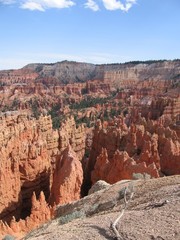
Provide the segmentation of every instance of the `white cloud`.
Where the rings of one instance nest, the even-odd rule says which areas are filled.
[[[44,11],[44,7],[43,9],[42,5],[32,1],[30,1],[23,3],[21,6],[21,8],[25,9],[34,10]]]
[[[57,8],[61,9],[62,8],[66,8],[71,7],[75,5],[75,2],[72,0],[19,0],[21,1],[13,0],[0,0],[0,3],[7,5],[15,4],[19,4],[20,8],[32,10],[35,10],[44,11],[49,8]]]
[[[94,11],[98,11],[99,9],[99,7],[97,3],[93,0],[86,0],[88,1],[84,4],[85,6],[85,8],[89,8]]]
[[[128,12],[128,11],[136,2],[136,0],[126,0],[125,3],[120,2],[122,1],[112,0],[102,0],[105,8],[108,10],[121,10],[127,12]]]
[[[56,8],[60,9],[63,8],[67,8],[71,7],[75,5],[75,0],[18,0],[20,1],[14,0],[0,0],[0,3],[8,5],[13,4],[19,4],[20,8],[24,9],[33,10],[44,11],[47,9],[52,8]],[[121,10],[127,12],[128,12],[131,7],[135,4],[136,4],[137,0],[89,0],[84,0],[85,3],[84,4],[85,8],[88,8],[94,11],[96,11],[100,10],[99,3],[98,5],[97,1],[102,2],[106,10],[111,10],[109,11],[116,10]]]
[[[67,8],[72,6],[76,4],[73,1],[69,0],[26,0],[21,4],[21,8],[25,9],[34,10],[44,11],[49,8]]]

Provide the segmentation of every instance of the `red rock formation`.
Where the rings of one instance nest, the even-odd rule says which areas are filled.
[[[0,238],[8,234],[18,237],[22,237],[23,235],[31,230],[32,230],[51,219],[54,217],[54,208],[50,207],[46,202],[45,197],[43,192],[41,192],[38,200],[37,201],[35,193],[33,193],[32,198],[32,204],[31,213],[29,217],[28,217],[24,220],[21,219],[18,221],[13,217],[9,225],[5,222],[0,221]]]
[[[159,170],[160,166],[160,158],[158,150],[158,136],[157,134],[153,134],[152,137],[149,137],[149,140],[145,141],[143,146],[142,151],[138,160],[138,162],[146,162],[147,166],[148,166],[153,163],[154,163]]]
[[[53,130],[50,116],[41,117],[37,120],[26,115],[10,114],[2,116],[0,120],[0,142],[1,146],[0,151],[1,156],[0,167],[0,219],[8,222],[11,225],[1,222],[0,227],[0,231],[5,234],[22,234],[38,226],[51,218],[51,211],[46,202],[50,195],[52,203],[66,203],[75,200],[79,198],[83,176],[82,169],[80,161],[85,151],[85,128],[80,125],[77,129],[73,117],[64,122],[59,130]],[[40,197],[37,202],[35,194]],[[26,220],[19,220],[22,216]],[[11,222],[13,214],[15,217]],[[16,217],[18,222],[14,221]],[[32,193],[34,198],[31,199]],[[44,193],[40,193],[42,190]]]
[[[80,194],[83,177],[82,165],[81,164],[72,148],[71,149],[70,144],[63,152],[61,158],[57,161],[56,166],[56,168],[53,175],[53,182],[51,190],[51,194],[50,199],[51,203],[62,204],[68,203],[74,200],[76,200],[80,198]]]
[[[79,158],[80,161],[84,155],[85,151],[85,128],[82,124],[78,127],[76,127],[76,125],[75,121],[73,117],[69,117],[66,121],[63,122],[61,127],[59,130],[59,134],[60,140],[59,142],[61,151],[62,151],[70,144],[75,152],[76,152],[78,158]]]
[[[122,124],[118,124],[117,118],[113,121],[109,122],[107,126],[103,126],[101,122],[98,122],[94,132],[94,135],[91,152],[87,167],[87,175],[92,172],[91,176],[93,182],[100,179],[110,182],[126,178],[133,178],[133,173],[146,173],[153,177],[159,177],[159,171],[167,175],[176,174],[180,174],[180,152],[179,139],[175,131],[172,130],[168,127],[162,127],[163,122],[155,121],[147,121],[143,118],[139,118],[136,125],[133,123],[129,129]],[[103,147],[105,150],[101,151]]]
[[[145,162],[137,163],[131,158],[129,156],[127,152],[121,152],[117,150],[111,160],[108,159],[108,155],[106,149],[102,149],[102,153],[98,156],[93,170],[91,175],[92,183],[94,183],[99,180],[104,180],[109,183],[111,183],[111,184],[124,179],[131,179],[133,178],[133,174],[139,173],[143,174],[147,174],[151,177],[155,177],[155,178],[159,177],[159,174],[157,169],[154,163],[153,163],[148,166],[147,166]]]
[[[53,105],[58,104],[62,108],[64,104],[72,103],[81,101],[85,93],[96,96],[109,94],[111,90],[109,84],[104,83],[98,80],[94,81],[89,81],[86,83],[62,84],[58,84],[57,81],[52,78],[38,78],[38,81],[36,81],[38,74],[33,72],[31,74],[31,70],[25,69],[23,70],[18,70],[18,74],[14,71],[4,74],[0,70],[0,82],[2,86],[0,88],[0,97],[1,103],[0,108],[6,111],[9,109],[13,110],[26,109],[30,111],[32,107],[34,102],[38,103],[38,110],[42,112],[44,109],[49,110]]]
[[[0,218],[7,221],[14,215],[18,220],[21,216],[25,217],[31,209],[31,195],[35,190],[37,197],[43,189],[47,200],[49,196],[52,183],[52,176],[56,166],[56,162],[60,159],[61,154],[66,147],[70,144],[77,154],[79,161],[81,160],[85,150],[85,128],[80,125],[77,129],[73,118],[71,118],[62,124],[61,129],[54,131],[52,128],[51,118],[49,116],[41,117],[37,120],[29,118],[27,115],[10,115],[6,116],[2,116],[0,120],[0,141],[1,145],[0,152],[1,156],[0,167]],[[71,199],[74,200],[74,194]],[[69,195],[69,201],[71,198]]]
[[[103,93],[108,94],[112,91],[111,87],[112,88],[110,83],[98,80],[94,80],[92,81],[87,81],[86,86],[86,92],[90,94],[95,93],[100,93],[98,94]]]
[[[180,174],[180,143],[178,140],[174,141],[171,139],[164,139],[163,144],[163,150],[160,156],[161,171],[167,175],[169,175]]]
[[[39,74],[34,71],[33,71],[29,69],[21,69],[17,70],[12,70],[0,71],[0,80],[1,82],[5,82],[7,84],[24,83],[33,82],[38,78]]]
[[[21,212],[24,209],[28,210],[31,205],[30,201],[32,193],[34,190],[38,195],[42,189],[48,197],[49,193],[49,188],[48,184],[50,180],[51,165],[46,138],[43,138],[43,135],[41,131],[41,124],[42,118],[40,118],[38,123],[33,119],[28,121],[27,116],[9,116],[1,118],[1,148],[0,150],[2,158],[0,169],[0,175],[1,181],[0,188],[2,195],[0,207],[1,211],[0,218],[8,220],[7,217],[14,215],[19,219]],[[45,116],[44,120],[44,124],[51,123],[51,119]],[[49,129],[46,125],[46,134],[53,131],[51,125]]]
[[[171,87],[172,83],[172,76],[177,77],[179,73],[179,61],[177,62],[173,62],[163,61],[165,62],[149,63],[143,63],[135,64],[131,63],[119,66],[118,68],[109,70],[104,72],[104,81],[106,82],[110,82],[119,87],[120,88],[143,89],[148,89],[148,87],[151,92],[150,88],[154,90],[158,88],[159,92],[166,89]],[[171,69],[175,72],[170,74],[171,70]]]

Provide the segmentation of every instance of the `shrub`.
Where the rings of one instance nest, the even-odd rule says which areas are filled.
[[[6,235],[2,240],[15,240],[15,237],[10,235]]]

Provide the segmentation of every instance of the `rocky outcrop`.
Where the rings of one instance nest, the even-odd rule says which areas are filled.
[[[110,83],[98,80],[95,80],[91,81],[87,81],[86,85],[86,89],[85,89],[88,94],[92,94],[96,93],[103,94],[101,93],[108,94],[112,91],[111,83],[110,85]]]
[[[96,182],[91,188],[88,193],[88,195],[92,194],[98,191],[99,191],[107,188],[111,185],[106,182],[102,180],[100,180]]]
[[[92,81],[87,81],[87,83],[62,84],[58,85],[50,83],[47,86],[44,79],[42,79],[42,82],[36,81],[30,81],[26,83],[21,82],[21,80],[24,81],[22,75],[22,79],[17,83],[12,83],[6,82],[6,79],[2,79],[2,82],[0,88],[0,108],[3,112],[5,111],[22,110],[30,111],[34,114],[35,110],[41,113],[47,112],[52,109],[55,105],[58,106],[61,111],[69,104],[82,101],[84,95],[91,95],[94,97],[104,97],[108,95],[112,90],[110,84],[104,83],[100,80]]]
[[[163,150],[160,159],[161,159],[160,161],[161,167],[161,171],[167,175],[179,174],[180,172],[180,144],[178,140],[173,141],[172,139],[164,139],[163,143]]]
[[[128,129],[124,120],[120,117],[113,120],[106,125],[99,121],[94,131],[94,136],[89,160],[87,164],[87,173],[88,179],[91,174],[91,179],[94,184],[98,180],[103,180],[112,183],[122,179],[133,179],[133,173],[147,174],[153,177],[158,177],[161,172],[167,175],[176,174],[180,174],[180,156],[179,139],[175,131],[172,130],[168,127],[163,127],[162,121],[147,121],[140,117],[136,124],[132,124]]]
[[[168,104],[165,108],[163,112],[163,115],[168,116],[174,120],[177,121],[174,119],[176,119],[179,114],[180,116],[180,94],[178,97],[170,100]]]
[[[51,165],[48,153],[46,139],[44,139],[39,128],[42,119],[40,119],[38,124],[34,119],[29,119],[24,115],[16,115],[14,116],[3,116],[1,119],[1,147],[0,151],[2,156],[1,161],[0,172],[1,182],[0,187],[2,199],[0,207],[1,211],[0,215],[1,219],[6,219],[14,215],[18,218],[21,216],[21,212],[25,209],[29,212],[31,205],[31,199],[32,193],[34,190],[38,196],[41,190],[45,192],[47,197],[49,193],[48,185],[50,177],[50,167]],[[46,116],[44,124],[49,120],[50,125],[51,121]],[[46,125],[47,129],[47,133],[49,129]]]
[[[159,177],[158,169],[157,169],[155,164],[153,163],[147,166],[146,162],[137,163],[134,159],[130,158],[126,151],[122,152],[121,152],[117,150],[114,155],[112,160],[109,160],[108,157],[107,151],[106,149],[102,149],[102,153],[98,156],[93,170],[91,176],[92,183],[94,183],[101,179],[111,184],[112,184],[124,179],[133,179],[134,174],[142,174],[146,175],[147,174],[151,177],[155,178]]]
[[[156,166],[159,170],[160,166],[160,159],[158,149],[158,134],[152,131],[153,132],[146,131],[146,129],[144,125],[138,125],[132,124],[127,135],[124,138],[124,146],[121,147],[121,149],[126,150],[132,158],[133,157],[138,163],[141,162],[146,162],[147,166],[153,163],[155,163]]]
[[[59,142],[60,148],[62,152],[67,146],[68,148],[69,144],[71,145],[73,149],[76,153],[79,160],[81,161],[84,155],[85,151],[85,129],[84,125],[79,125],[77,128],[76,125],[74,118],[72,116],[70,117],[62,123],[61,127],[59,130],[59,138],[60,136]]]
[[[85,140],[84,127],[80,125],[77,129],[73,118],[71,118],[62,124],[61,130],[52,130],[52,122],[50,116],[42,116],[37,120],[26,115],[20,115],[17,113],[7,113],[1,116],[0,123],[0,141],[1,145],[0,152],[1,156],[0,167],[0,219],[5,220],[9,222],[12,216],[16,216],[16,219],[23,218],[30,214],[31,206],[31,197],[34,191],[38,198],[41,191],[43,191],[47,201],[50,195],[50,189],[53,184],[53,174],[63,154],[64,149],[70,144],[72,148],[76,153],[78,157],[79,165],[81,165],[80,161],[84,153],[85,147]],[[74,199],[74,194],[81,190],[80,182],[74,182],[74,190],[71,184],[71,194],[68,199]],[[73,163],[72,165],[70,160],[65,166],[69,165],[69,175],[74,170]],[[63,176],[63,172],[60,165],[57,170],[61,172]],[[63,194],[60,189],[61,199],[63,203]],[[70,182],[66,182],[67,189]]]
[[[45,77],[54,76],[59,82],[64,83],[70,83],[84,81],[88,80],[93,76],[95,75],[95,70],[96,66],[92,64],[84,63],[72,62],[65,61],[61,62],[53,64],[30,64],[26,66],[25,65],[25,69],[30,69],[34,71],[36,71],[41,75],[39,76]]]
[[[32,83],[33,82],[38,78],[39,74],[36,72],[29,69],[20,69],[18,70],[10,70],[0,71],[0,82],[6,84],[4,85],[11,84],[17,84],[17,85],[21,83],[26,85],[27,84],[30,82]]]
[[[8,226],[6,222],[5,223],[1,221],[0,222],[0,237],[2,237],[5,235],[9,234],[17,237],[21,237],[28,232],[36,228],[42,224],[50,220],[54,217],[54,213],[55,209],[49,206],[48,205],[45,199],[44,193],[42,192],[41,191],[39,198],[40,199],[37,199],[35,193],[33,193],[32,198],[32,206],[30,216],[28,217],[24,220],[20,219],[18,222],[13,216],[13,218]]]
[[[178,76],[180,68],[179,61],[165,61],[161,62],[149,63],[126,64],[119,66],[119,68],[115,70],[105,71],[104,76],[104,80],[108,82],[110,81],[112,82],[117,86],[121,88],[128,88],[126,87],[135,88],[137,87],[141,89],[149,87],[153,88],[157,88],[159,86],[161,89],[167,87],[171,86],[171,81],[168,81],[175,79],[177,75]]]
[[[180,113],[180,96],[178,95],[173,96],[175,97],[157,97],[151,98],[149,106],[145,106],[145,104],[141,104],[143,105],[141,108],[141,115],[147,118],[153,119],[157,119],[161,117],[161,116],[168,117],[173,121],[176,122],[176,118]]]
[[[53,203],[58,204],[64,204],[80,198],[80,194],[83,177],[82,165],[81,164],[71,146],[69,145],[62,153],[62,154],[61,158],[57,161],[55,170],[53,174],[53,182],[51,190],[50,202],[53,204]]]

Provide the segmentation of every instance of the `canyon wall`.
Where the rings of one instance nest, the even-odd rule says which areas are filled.
[[[33,193],[31,201],[32,201],[31,213],[30,214],[25,220],[21,219],[18,221],[13,217],[9,224],[9,226],[7,223],[0,220],[0,238],[4,238],[2,237],[8,235],[12,236],[16,236],[17,239],[22,239],[22,235],[23,237],[27,232],[31,231],[54,217],[55,212],[55,208],[49,206],[47,203],[43,192],[40,192],[39,199],[36,198],[36,194],[34,193]]]
[[[132,62],[121,64],[105,64],[97,65],[93,64],[68,61],[64,61],[52,64],[27,64],[24,68],[17,70],[12,70],[0,71],[0,81],[3,82],[3,78],[7,82],[13,83],[20,82],[26,82],[30,81],[43,82],[47,84],[50,83],[57,85],[61,84],[65,84],[78,82],[80,83],[96,79],[103,80],[106,82],[114,82],[118,85],[120,80],[122,83],[122,87],[141,81],[147,80],[150,81],[156,79],[156,81],[161,82],[161,80],[169,80],[178,79],[180,70],[180,60],[169,61],[163,60],[165,61],[158,61]]]
[[[117,70],[113,69],[112,68],[109,72],[108,70],[104,72],[104,81],[110,82],[114,82],[119,88],[140,86],[138,87],[141,88],[148,86],[152,88],[153,87],[168,87],[172,84],[171,80],[175,79],[179,75],[180,69],[180,62],[178,61],[167,61],[157,62],[159,61],[153,63],[147,64],[149,63],[130,64],[132,63],[127,64],[122,64]]]
[[[76,171],[74,172],[73,164],[75,164],[81,173],[82,170],[80,161],[84,155],[85,145],[85,138],[84,127],[80,125],[77,129],[73,118],[67,120],[59,130],[53,130],[50,116],[42,116],[37,120],[26,115],[22,115],[7,113],[1,116],[0,123],[0,138],[1,146],[0,151],[1,155],[0,168],[0,218],[3,220],[9,221],[13,215],[17,218],[15,219],[24,218],[31,212],[31,198],[34,191],[39,198],[40,191],[44,191],[47,202],[50,195],[51,188],[55,183],[56,179],[53,175],[57,172],[56,165],[62,160],[67,169],[69,166],[70,175],[72,171],[75,177],[73,183],[70,178],[66,183],[63,190],[65,192],[71,185],[72,195],[71,197],[70,193],[67,201],[74,200],[73,191],[76,191],[76,196],[80,196],[80,190],[82,178],[82,174],[77,173],[77,179],[78,183],[76,183]],[[72,164],[70,164],[65,150],[71,146],[74,152],[74,154],[71,160]],[[61,193],[61,189],[60,191],[62,203],[66,202],[66,196]],[[61,182],[68,177],[61,174]],[[61,165],[64,165],[60,163],[58,170],[62,172]]]
[[[163,174],[169,175],[174,174],[180,174],[180,151],[179,138],[176,132],[167,127],[162,126],[163,121],[154,121],[150,120],[146,121],[145,118],[139,117],[135,124],[133,124],[128,128],[125,123],[126,119],[119,117],[107,123],[98,122],[94,130],[94,135],[90,157],[87,164],[86,169],[87,184],[91,185],[89,178],[93,184],[100,179],[112,183],[124,179],[132,179],[134,174],[146,174],[152,177],[158,177]]]

